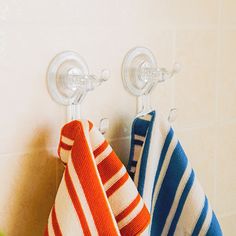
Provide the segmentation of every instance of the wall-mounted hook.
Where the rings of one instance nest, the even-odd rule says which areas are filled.
[[[103,134],[105,134],[109,128],[109,119],[107,118],[102,118],[100,121],[99,127],[99,131]]]
[[[177,73],[180,71],[180,66],[178,63],[174,63],[173,69],[169,70],[168,70],[165,68],[155,67],[153,68],[149,67],[149,65],[145,63],[142,63],[138,69],[138,73],[139,79],[145,82],[146,83],[158,83],[166,81],[166,80],[171,78]]]
[[[86,63],[80,55],[74,52],[69,51],[65,51],[57,55],[51,62],[48,68],[47,75],[47,83],[49,92],[53,99],[60,104],[64,105],[68,107],[67,114],[67,118],[69,121],[74,119],[81,118],[81,108],[80,106],[87,93],[88,92],[93,90],[100,85],[109,78],[110,74],[108,70],[102,70],[100,78],[98,78],[94,75],[90,74]]]
[[[169,122],[172,123],[176,120],[177,116],[177,108],[171,108],[169,112],[168,119]]]
[[[142,47],[137,47],[130,50],[126,55],[123,62],[122,67],[122,77],[125,88],[133,95],[138,96],[137,109],[137,113],[140,114],[145,113],[151,109],[151,107],[149,95],[152,90],[157,84],[173,77],[180,69],[180,65],[176,62],[172,70],[168,70],[157,66],[156,60],[154,56],[150,50],[146,48]]]

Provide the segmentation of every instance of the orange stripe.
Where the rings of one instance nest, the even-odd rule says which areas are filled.
[[[106,191],[107,197],[109,197],[118,189],[128,180],[129,176],[127,172],[121,177],[121,178]]]
[[[121,227],[120,232],[122,236],[133,235],[139,235],[146,229],[150,222],[150,215],[146,207],[144,206],[140,212],[130,223],[126,225],[122,228]]]
[[[82,125],[80,122],[80,126],[77,130],[77,136],[75,139],[74,145],[72,149],[72,162],[74,166],[76,172],[79,179],[85,195],[93,217],[99,235],[117,235],[116,225],[112,217],[112,213],[109,207],[108,203],[104,194],[103,186],[101,184],[97,175],[96,165],[92,156],[91,155],[85,136]]]
[[[89,121],[88,120],[89,126],[89,132],[93,127],[93,123]]]
[[[113,150],[103,161],[99,163],[97,167],[101,178],[104,185],[112,176],[114,176],[123,166],[123,165],[114,152]]]
[[[83,211],[78,197],[72,181],[69,173],[68,166],[67,166],[65,170],[65,180],[68,191],[78,216],[81,223],[84,234],[87,236],[91,235],[86,219],[86,218]]]
[[[65,144],[65,143],[61,141],[59,145],[60,145],[60,147],[66,150],[71,150],[72,149],[72,145]]]
[[[48,229],[48,224],[45,230],[44,235],[45,236],[49,236]]]
[[[61,135],[66,137],[72,140],[74,140],[75,136],[76,136],[78,124],[81,123],[77,120],[74,120],[70,122],[66,124],[65,124],[61,131]]]
[[[52,224],[54,232],[56,236],[62,236],[62,235],[59,224],[57,219],[55,210],[55,206],[53,206],[52,211]]]
[[[141,199],[140,195],[138,193],[137,196],[129,206],[119,214],[115,217],[117,222],[121,221],[124,218],[131,213],[136,206],[137,206]]]
[[[93,153],[95,157],[95,158],[105,150],[108,146],[108,142],[105,140],[98,148],[93,151]]]

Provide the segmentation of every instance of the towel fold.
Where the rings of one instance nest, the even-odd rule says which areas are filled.
[[[170,125],[159,115],[154,111],[141,117],[136,118],[133,123],[132,129],[131,148],[128,168],[130,175],[133,179],[151,214],[151,222],[149,228],[145,231],[145,235],[159,236],[160,235],[208,235],[217,236],[222,234],[219,224],[207,198],[204,193],[186,156]]]
[[[66,166],[56,197],[55,202],[50,213],[45,235],[67,236],[80,235],[91,236],[100,235],[108,236],[123,235],[130,236],[139,234],[147,228],[150,220],[150,215],[133,182],[129,176],[125,168],[101,133],[88,121],[73,121],[62,127],[60,142],[58,152],[60,158]]]

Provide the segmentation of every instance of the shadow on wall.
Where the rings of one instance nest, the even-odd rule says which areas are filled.
[[[4,233],[4,236],[22,236],[20,235],[29,236],[39,236],[43,235],[51,208],[54,203],[56,192],[62,176],[64,168],[60,160],[46,150],[50,131],[46,128],[42,127],[37,130],[36,134],[32,139],[28,147],[29,152],[17,158],[18,164],[16,169],[12,169],[16,174],[10,196],[8,200],[6,220],[6,226],[5,231],[0,233]],[[115,140],[111,143],[117,153],[123,162],[127,164],[129,148],[129,140],[127,138],[120,140]],[[115,127],[116,129],[120,129],[120,127]]]
[[[109,142],[115,152],[126,167],[128,162],[129,157],[130,145],[130,141],[131,121],[130,117],[128,117],[125,115],[119,115],[115,121],[113,120],[112,119],[112,125],[111,123],[112,129],[108,130],[110,131],[110,137],[111,140],[108,139]],[[112,139],[112,137],[120,137],[118,138]]]
[[[54,202],[57,187],[56,182],[56,170],[58,159],[51,155],[46,149],[46,145],[48,138],[48,130],[42,127],[32,140],[29,146],[30,152],[20,157],[20,167],[19,174],[16,181],[9,201],[7,221],[7,236],[13,236],[22,235],[26,236],[28,235],[32,236],[43,235],[44,230],[47,223],[48,216],[51,208]]]

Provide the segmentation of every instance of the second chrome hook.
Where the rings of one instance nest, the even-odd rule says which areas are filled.
[[[81,118],[80,105],[83,100],[88,92],[93,90],[100,85],[110,77],[110,74],[108,70],[102,70],[100,77],[96,77],[95,75],[89,74],[88,66],[84,60],[80,55],[75,52],[69,51],[65,51],[55,56],[51,62],[48,68],[47,75],[47,84],[49,92],[52,98],[58,103],[64,105],[68,107],[68,115],[67,119],[70,120]]]

